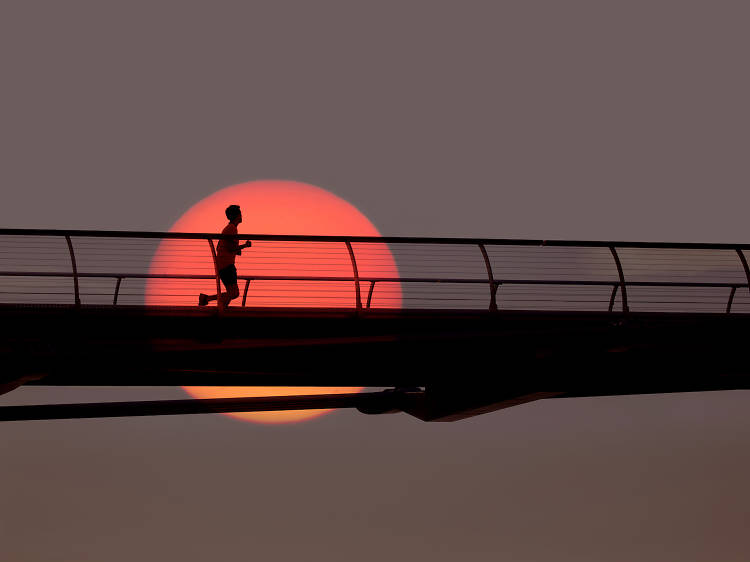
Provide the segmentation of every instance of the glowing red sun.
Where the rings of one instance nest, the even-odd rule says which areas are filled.
[[[294,181],[278,180],[260,180],[238,184],[219,190],[189,208],[171,228],[170,232],[220,232],[227,222],[223,212],[229,204],[240,204],[244,220],[239,226],[240,238],[254,234],[381,236],[373,224],[350,203],[316,186]],[[245,280],[242,276],[289,277],[352,277],[352,266],[347,248],[343,243],[255,241],[236,258],[241,296],[247,285],[246,307],[353,307],[356,302],[353,282],[281,280]],[[213,276],[215,272],[208,242],[204,240],[164,240],[158,248],[150,267],[150,274]],[[198,280],[166,278],[149,280],[146,289],[146,304],[196,306],[199,292],[216,293],[215,279]],[[355,392],[361,387],[185,387],[186,392],[197,398]],[[353,243],[360,277],[394,278],[398,276],[395,260],[384,243]],[[330,410],[310,410],[283,412],[234,413],[227,415],[240,419],[264,423],[289,423],[313,418]],[[372,307],[400,308],[402,302],[399,283],[379,283],[372,295]],[[366,282],[362,284],[363,301],[369,286]],[[242,296],[230,305],[241,306]]]

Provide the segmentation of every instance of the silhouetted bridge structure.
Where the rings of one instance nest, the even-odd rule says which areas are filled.
[[[217,292],[220,286],[215,266],[217,235],[209,233],[120,232],[0,229],[0,319],[2,327],[0,390],[10,390],[22,384],[118,386],[341,386],[386,387],[384,391],[337,395],[0,407],[0,420],[341,407],[355,407],[368,414],[403,410],[426,420],[452,420],[543,398],[715,390],[747,389],[750,378],[746,342],[750,325],[750,245],[442,238],[240,235],[254,242],[238,259],[240,298],[228,308],[196,306],[198,292]]]

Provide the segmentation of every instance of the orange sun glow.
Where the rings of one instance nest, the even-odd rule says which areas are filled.
[[[241,242],[255,234],[381,236],[373,224],[350,203],[318,187],[300,182],[283,180],[258,180],[226,187],[199,201],[184,213],[171,228],[169,232],[220,232],[227,223],[224,211],[229,204],[239,204],[242,210],[243,221],[238,228]],[[253,241],[252,247],[243,250],[236,260],[240,297],[231,303],[231,307],[241,307],[244,293],[247,307],[353,307],[356,301],[353,282],[257,279],[246,280],[242,276],[287,277],[352,277],[352,266],[347,247],[341,242],[301,242]],[[206,240],[163,240],[150,265],[150,274],[215,276],[211,247]],[[148,280],[146,288],[146,305],[197,306],[198,293],[216,294],[216,279],[191,279],[166,278]],[[210,398],[359,392],[362,387],[252,387],[192,386],[183,388],[195,398]],[[386,244],[379,243],[352,243],[360,277],[397,278],[398,274],[395,261]],[[312,419],[331,410],[299,410],[279,412],[229,413],[230,417],[260,423],[289,423]],[[401,290],[398,283],[379,282],[371,293],[368,282],[362,282],[361,287],[363,303],[370,294],[372,307],[400,308]]]

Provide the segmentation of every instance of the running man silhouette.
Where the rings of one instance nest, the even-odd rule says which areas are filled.
[[[231,238],[222,239],[218,242],[216,254],[216,267],[219,277],[228,291],[215,295],[199,294],[199,306],[205,306],[210,301],[220,299],[220,304],[224,306],[228,305],[230,301],[238,297],[239,293],[235,263],[236,256],[241,254],[241,249],[252,246],[249,240],[243,244],[239,244],[238,237],[237,225],[242,222],[242,215],[239,205],[230,205],[225,211],[229,223],[220,234],[230,236]]]

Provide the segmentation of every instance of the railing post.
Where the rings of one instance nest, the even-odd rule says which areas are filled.
[[[748,284],[748,290],[750,293],[750,267],[748,266],[748,262],[741,248],[736,248],[736,252],[741,262],[746,275],[746,277]]]
[[[71,259],[73,276],[74,284],[74,301],[76,307],[80,307],[81,304],[79,288],[79,284],[77,267],[72,241],[69,235],[66,235],[65,237],[68,247]]]
[[[731,309],[733,301],[736,291],[737,287],[732,285],[726,307],[726,312],[728,315],[731,311]]]
[[[250,282],[250,279],[246,279],[246,281],[243,293],[242,303],[242,307],[245,307],[247,295],[248,290]]]
[[[613,311],[615,299],[619,285],[614,283],[613,288],[610,297],[608,311],[611,312]]]
[[[620,286],[622,305],[622,309],[623,313],[627,313],[629,310],[627,299],[627,294],[626,287],[623,270],[618,254],[614,245],[609,247],[617,268],[620,282]]]
[[[353,270],[354,281],[355,285],[356,308],[358,312],[362,309],[361,294],[360,289],[360,283],[357,265],[355,257],[351,243],[349,240],[345,240],[345,244],[349,253]]]
[[[211,250],[212,257],[214,266],[215,274],[217,302],[217,306],[221,311],[223,308],[223,304],[221,301],[221,289],[219,273],[217,259],[216,249],[212,238],[208,238],[208,243]]]
[[[118,297],[122,279],[122,277],[117,277],[117,280],[113,297],[113,306],[116,306],[117,304]]]
[[[489,282],[490,298],[489,310],[493,312],[498,310],[496,299],[496,293],[499,283],[495,282],[491,265],[486,249],[483,243],[479,243],[478,245],[484,260]]]
[[[370,309],[371,305],[371,301],[376,281],[375,282],[374,280],[370,282],[370,287],[369,287],[367,300],[366,307],[368,309]]]

